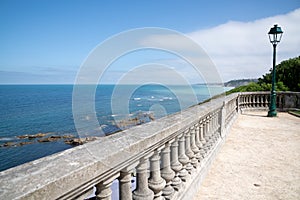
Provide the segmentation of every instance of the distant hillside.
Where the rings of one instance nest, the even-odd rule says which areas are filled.
[[[225,87],[237,87],[246,85],[250,83],[251,82],[256,82],[254,83],[258,82],[258,79],[239,79],[237,80],[232,80],[225,83],[224,84]]]

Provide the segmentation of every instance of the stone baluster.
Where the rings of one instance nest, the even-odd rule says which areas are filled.
[[[262,107],[261,101],[262,99],[261,100],[261,95],[258,95],[258,107]]]
[[[211,124],[210,122],[211,126],[210,133],[211,146],[212,148],[215,144],[215,110],[211,115]]]
[[[132,191],[131,186],[132,174],[133,170],[131,169],[124,169],[120,172],[119,183],[119,196],[120,200],[131,200],[132,198]]]
[[[259,95],[255,95],[255,107],[259,107]]]
[[[212,142],[212,146],[214,146],[217,140],[217,133],[216,135],[217,131],[217,127],[216,120],[217,113],[215,110],[212,114],[212,120],[211,124],[212,124],[211,134]]]
[[[216,132],[217,132],[216,136],[217,140],[221,137],[221,122],[220,124],[221,118],[222,108],[216,112]]]
[[[202,133],[202,140],[199,141],[201,141],[203,145],[203,149],[205,153],[204,157],[205,156],[208,154],[208,139],[207,126],[208,120],[206,116],[203,120]]]
[[[154,153],[150,159],[150,178],[148,182],[149,183],[149,187],[154,193],[154,199],[157,200],[161,200],[165,199],[162,196],[162,190],[165,188],[166,184],[165,180],[161,177],[160,168],[160,152],[161,148],[155,150]]]
[[[111,195],[112,193],[111,186],[113,182],[120,174],[121,173],[118,173],[101,182],[96,185],[96,198],[100,200],[111,200]]]
[[[197,137],[196,138],[196,145],[198,146],[200,155],[201,156],[199,161],[201,162],[204,158],[205,154],[205,152],[203,148],[203,146],[205,143],[205,141],[203,135],[203,120],[201,119],[197,127],[196,128],[196,136],[199,136]]]
[[[266,96],[264,94],[262,97],[262,102],[263,100],[262,105],[264,107],[266,107]]]
[[[210,132],[211,118],[210,114],[209,114],[206,119],[206,121],[205,128],[206,126],[205,132],[205,136],[206,142],[207,140],[206,146],[207,152],[206,150],[207,154],[211,148],[211,141]]]
[[[206,118],[204,118],[203,117],[202,122],[200,125],[200,141],[202,144],[202,148],[200,149],[200,153],[201,153],[203,158],[204,158],[207,152],[206,144],[207,142],[205,138],[205,130]]]
[[[179,176],[183,182],[186,182],[190,177],[188,176],[190,176],[186,168],[186,167],[189,162],[189,158],[186,156],[185,151],[185,137],[183,133],[179,138],[179,142],[178,155],[179,156],[178,159],[181,164],[182,164],[182,168],[179,173]]]
[[[241,95],[239,99],[240,99],[240,107],[243,108],[244,106],[244,95]]]
[[[199,141],[199,138],[197,132],[197,128],[199,128],[199,126],[200,125],[196,124],[191,131],[191,148],[194,153],[194,157],[195,161],[192,161],[193,166],[196,168],[197,168],[200,163],[199,161],[200,161],[201,156],[199,148],[196,143],[198,138]]]
[[[259,107],[259,95],[257,95],[259,94],[255,95],[256,101],[255,107]]]
[[[218,111],[217,120],[217,124],[218,130],[217,128],[218,132],[218,140],[222,135],[221,136],[222,132],[221,134],[222,128],[221,126],[223,125],[221,125],[222,123],[223,111],[223,107]]]
[[[250,95],[247,95],[247,107],[250,108],[251,107],[250,104],[250,97],[251,99]]]
[[[218,134],[217,135],[218,128],[218,124],[217,120],[218,116],[218,111],[216,110],[213,114],[213,128],[214,126],[213,131],[213,137],[214,145],[217,140]],[[233,108],[233,106],[230,107]],[[232,106],[232,101],[231,104]]]
[[[220,135],[219,130],[219,125],[218,121],[219,115],[219,110],[216,110],[214,120],[215,131],[214,132],[214,140],[216,145],[216,141],[217,142]]]
[[[251,108],[252,106],[252,96],[250,95],[248,95],[248,102],[249,106],[247,107]]]
[[[136,200],[153,200],[154,196],[154,194],[152,190],[148,188],[148,175],[147,171],[148,167],[148,157],[142,157],[140,160],[138,165],[136,169],[137,171],[137,178],[136,189],[133,193],[133,199]]]
[[[207,119],[207,140],[205,141],[209,141],[207,143],[208,150],[210,150],[213,145],[212,138],[212,132],[211,128],[212,122],[212,116],[210,113],[207,117],[208,121]]]
[[[171,184],[176,191],[179,191],[182,185],[182,182],[180,178],[179,177],[179,173],[182,169],[182,164],[179,162],[178,157],[178,137],[176,137],[173,142],[171,146],[171,167],[174,172],[175,172],[175,176],[173,180],[172,179],[172,184]]]
[[[265,96],[265,107],[268,107],[269,106],[269,102],[270,96]]]
[[[194,169],[194,166],[198,165],[197,164],[197,159],[195,159],[194,153],[191,148],[191,134],[192,128],[191,128],[185,131],[185,148],[186,154],[188,157],[190,161],[188,164],[186,169],[187,169],[190,174],[192,174]]]
[[[255,95],[255,107],[259,107],[259,96],[257,95]]]
[[[163,190],[163,195],[165,198],[166,199],[171,199],[175,192],[173,187],[171,186],[172,180],[175,176],[175,173],[171,168],[170,160],[171,162],[170,153],[170,144],[168,141],[165,145],[165,146],[161,153],[162,155],[161,169],[161,174],[162,178],[164,178],[166,182],[166,185],[164,189]]]

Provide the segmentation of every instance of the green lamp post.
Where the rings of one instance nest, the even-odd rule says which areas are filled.
[[[280,42],[283,32],[280,27],[276,24],[271,28],[268,34],[269,36],[270,41],[273,46],[273,61],[272,80],[272,88],[271,92],[269,109],[268,113],[268,117],[275,117],[277,116],[276,107],[276,88],[275,84],[276,74],[276,47],[279,42]]]

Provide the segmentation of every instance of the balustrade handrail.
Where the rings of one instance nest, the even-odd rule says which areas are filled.
[[[270,93],[258,92],[236,93],[214,99],[206,103],[194,106],[175,114],[108,136],[87,144],[70,149],[0,172],[0,199],[83,199],[94,185],[97,189],[96,194],[99,199],[111,199],[111,193],[110,186],[115,179],[119,179],[119,194],[121,199],[152,199],[162,196],[175,199],[186,199],[192,194],[190,185],[199,185],[199,180],[203,178],[206,171],[225,138],[227,133],[239,110],[247,107],[264,105],[259,98]],[[294,107],[299,107],[300,93],[290,92],[284,92],[277,95],[289,95],[294,99]],[[133,172],[137,173],[137,189],[131,193],[131,181]]]

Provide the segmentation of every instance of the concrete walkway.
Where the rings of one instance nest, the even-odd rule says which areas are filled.
[[[249,112],[238,116],[232,127],[226,142],[219,152],[200,189],[194,200],[211,200],[215,199],[226,200],[274,200],[278,199],[291,200],[300,200],[300,119],[287,113],[278,113],[278,117],[274,118],[265,117],[268,112]]]

